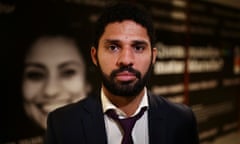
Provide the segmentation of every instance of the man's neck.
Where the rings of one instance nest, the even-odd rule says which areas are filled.
[[[130,116],[134,114],[138,107],[143,97],[145,92],[144,89],[138,94],[139,95],[129,97],[119,96],[114,95],[111,93],[103,86],[103,91],[106,96],[111,102],[112,103],[117,107],[123,111],[128,116]]]

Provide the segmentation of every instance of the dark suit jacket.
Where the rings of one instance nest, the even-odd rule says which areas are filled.
[[[59,109],[49,114],[48,121],[48,126],[46,134],[46,144],[107,144],[107,138],[105,128],[104,118],[104,114],[102,110],[101,100],[99,95],[92,95],[81,101],[77,103],[69,105],[65,107]],[[192,111],[187,107],[183,105],[178,104],[174,104],[168,101],[162,97],[148,94],[149,102],[148,118],[149,124],[149,140],[150,144],[199,144],[198,140],[198,136],[196,122],[195,118]]]

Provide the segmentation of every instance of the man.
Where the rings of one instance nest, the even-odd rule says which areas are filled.
[[[150,16],[142,8],[132,4],[121,3],[106,8],[106,10],[101,16],[98,21],[96,29],[96,38],[93,46],[91,50],[92,61],[97,66],[102,78],[102,85],[101,92],[95,95],[89,96],[84,100],[60,109],[50,114],[48,120],[48,126],[46,138],[46,143],[50,144],[54,143],[74,144],[72,143],[87,144],[134,144],[199,144],[195,118],[191,110],[185,106],[171,103],[159,96],[155,96],[147,92],[146,84],[157,55],[157,49],[153,48],[154,42],[154,32],[152,22]]]

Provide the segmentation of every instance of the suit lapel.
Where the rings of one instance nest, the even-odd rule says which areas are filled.
[[[86,143],[94,143],[103,144],[107,144],[106,134],[105,127],[104,118],[102,110],[102,104],[101,106],[100,96],[98,96],[93,98],[84,105],[87,113],[85,117],[83,119],[83,123],[86,139]]]
[[[152,144],[157,144],[155,143],[162,144],[167,144],[167,122],[166,115],[164,109],[165,109],[162,103],[161,99],[158,99],[157,96],[155,96],[148,94],[149,100],[149,104],[150,108],[149,109],[148,115],[149,121],[148,119],[149,125],[149,143]]]
[[[107,144],[107,137],[105,127],[104,117],[101,103],[100,96],[99,96],[91,98],[88,102],[86,102],[84,106],[86,110],[86,114],[82,121],[85,133],[86,139],[86,143],[90,143]],[[149,143],[152,144],[157,144],[155,143],[163,144],[167,144],[167,120],[165,110],[166,105],[162,104],[162,100],[156,96],[148,94],[149,102],[149,110],[148,114],[149,132]]]

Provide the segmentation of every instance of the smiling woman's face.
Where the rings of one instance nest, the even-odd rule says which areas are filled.
[[[41,38],[34,43],[26,56],[25,63],[22,88],[24,100],[24,107],[27,114],[32,119],[38,124],[45,129],[46,127],[46,119],[49,112],[59,107],[70,103],[75,102],[85,97],[85,69],[84,63],[82,58],[78,51],[77,47],[72,40],[66,39],[59,37],[51,38],[44,37],[46,38]]]

